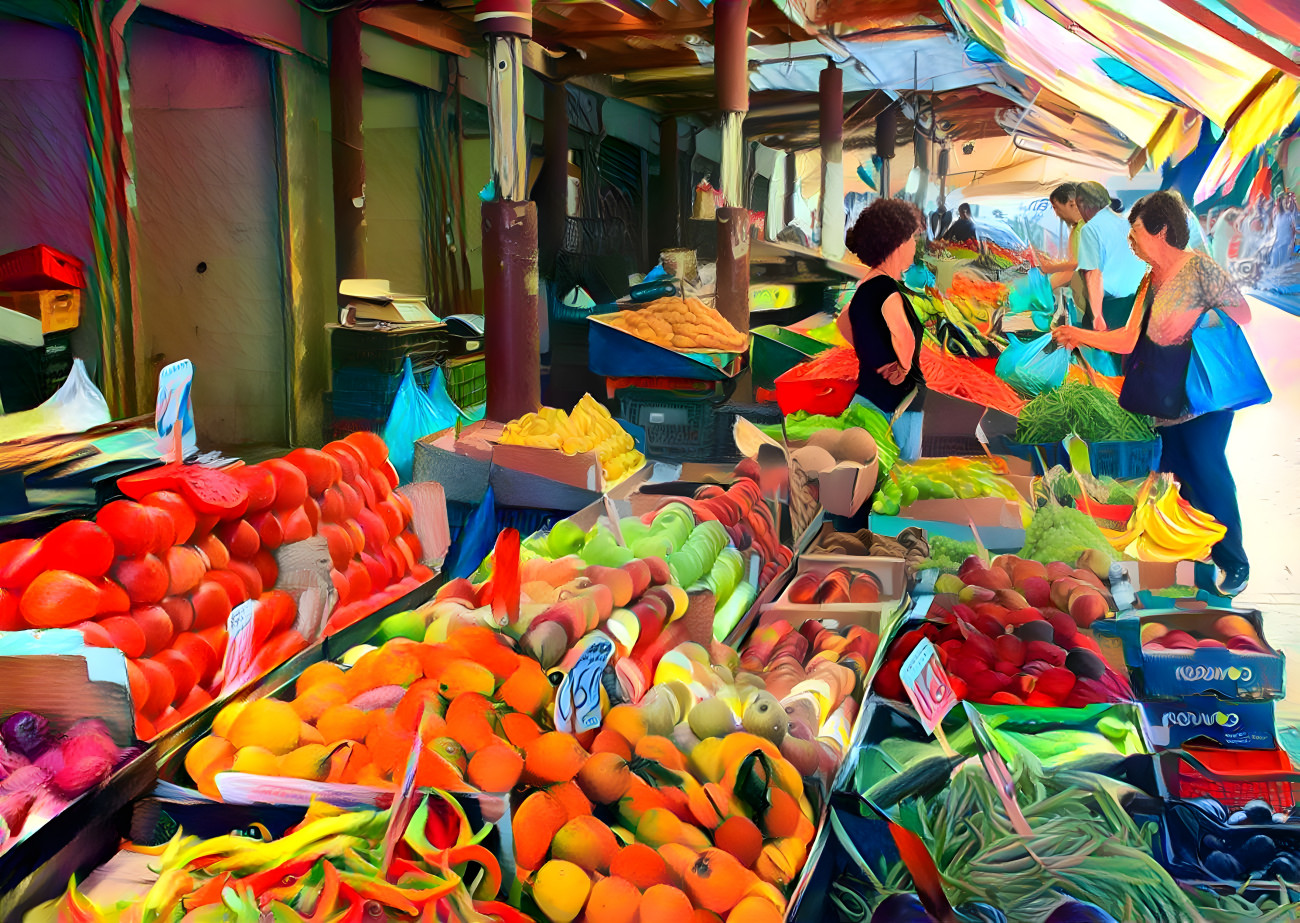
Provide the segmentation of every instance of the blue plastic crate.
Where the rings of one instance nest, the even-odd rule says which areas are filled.
[[[1146,441],[1114,441],[1089,443],[1090,463],[1094,476],[1107,476],[1120,479],[1145,477],[1150,471],[1158,469],[1161,455],[1161,441],[1157,439]],[[1060,443],[1022,444],[1006,440],[1001,447],[1006,453],[1030,461],[1037,475],[1045,475],[1044,464],[1049,468],[1059,465],[1069,468],[1069,460],[1066,450]]]

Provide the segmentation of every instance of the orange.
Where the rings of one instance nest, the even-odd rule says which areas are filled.
[[[390,712],[382,712],[374,720],[364,742],[371,753],[373,762],[379,771],[391,775],[404,770],[416,739],[414,734],[399,727]]]
[[[799,826],[799,821],[803,816],[798,802],[784,791],[774,786],[769,789],[769,806],[762,816],[762,825],[767,836],[775,838],[793,836]]]
[[[595,754],[588,758],[577,776],[577,781],[584,794],[593,802],[601,804],[609,804],[615,802],[625,794],[631,781],[631,772],[626,759],[614,753],[605,752]]]
[[[672,879],[665,861],[655,849],[642,843],[635,843],[622,847],[610,863],[610,874],[627,880],[640,889],[645,890],[657,884],[669,884]]]
[[[518,668],[507,677],[497,690],[496,697],[516,711],[536,717],[542,713],[552,700],[554,693],[554,687],[537,662],[525,657],[518,660]]]
[[[639,707],[624,704],[612,707],[603,719],[603,727],[616,731],[633,746],[648,733],[647,725]]]
[[[355,706],[340,704],[327,708],[317,720],[316,727],[327,743],[345,740],[364,741],[369,730],[371,722],[368,714]]]
[[[581,913],[587,901],[591,887],[591,880],[581,868],[569,862],[553,860],[539,868],[533,882],[533,898],[550,923],[569,923]]]
[[[461,743],[467,751],[474,752],[488,745],[497,739],[492,721],[496,714],[491,701],[479,693],[466,692],[451,700],[447,707],[445,718],[447,734]]]
[[[736,816],[726,819],[714,832],[714,839],[718,847],[725,850],[735,857],[746,868],[752,867],[759,857],[763,844],[763,836],[758,827],[749,819],[742,816]]]
[[[625,760],[630,760],[633,755],[632,747],[624,737],[616,731],[608,727],[602,727],[594,738],[590,752],[593,754],[605,752],[614,753],[620,756]]]
[[[588,872],[607,872],[611,861],[619,851],[618,841],[608,826],[598,819],[589,815],[572,817],[556,834],[552,842],[551,853],[554,858],[572,862]]]
[[[538,868],[546,858],[554,836],[568,820],[566,809],[560,801],[547,791],[537,791],[527,797],[515,813],[512,826],[515,843],[516,861],[521,869],[530,870]]]
[[[736,858],[726,851],[715,848],[709,848],[702,851],[685,876],[685,889],[694,904],[720,914],[726,913],[740,901],[755,878]]]
[[[617,877],[608,877],[600,880],[593,886],[586,905],[585,918],[589,923],[636,923],[641,897],[640,891],[628,880]]]
[[[502,732],[508,741],[516,747],[522,748],[530,741],[535,739],[541,735],[541,731],[536,722],[526,714],[515,712],[508,712],[499,716]]]
[[[235,716],[229,728],[228,739],[236,749],[252,746],[261,746],[278,756],[295,749],[300,743],[300,718],[289,703],[274,699],[263,698],[248,702]]]
[[[468,779],[479,791],[494,793],[509,792],[517,785],[523,768],[523,759],[514,748],[502,742],[491,744],[477,751],[470,760],[468,766]]]
[[[451,701],[466,693],[477,693],[484,696],[492,696],[496,689],[497,684],[496,677],[489,669],[471,660],[462,658],[448,663],[442,670],[438,677],[440,685],[439,691],[442,696]]]
[[[212,798],[220,798],[213,779],[217,773],[229,770],[235,757],[235,750],[224,738],[213,736],[199,738],[186,754],[184,762],[186,770],[195,782],[199,791]]]
[[[588,757],[587,753],[572,735],[558,731],[544,734],[525,745],[525,763],[524,770],[525,780],[533,784],[543,785],[570,781],[576,776]]]
[[[686,894],[679,889],[665,884],[655,884],[643,893],[638,913],[639,923],[683,923],[692,917],[694,908]]]
[[[348,696],[342,685],[331,684],[310,687],[290,703],[303,721],[317,721],[328,709],[345,704],[348,700]]]
[[[482,625],[460,626],[447,642],[460,651],[462,655],[487,668],[498,678],[508,678],[521,668],[521,657],[504,643],[498,633]],[[399,535],[403,528],[399,527],[395,530],[390,529],[394,535]]]
[[[784,918],[784,913],[767,899],[756,895],[744,897],[736,903],[727,916],[726,923],[780,923]]]
[[[572,781],[548,787],[548,791],[565,807],[568,818],[589,815],[592,810],[592,806],[575,782]]]
[[[668,768],[684,772],[688,769],[685,757],[670,738],[653,735],[647,735],[640,738],[634,745],[635,755],[656,761]]]

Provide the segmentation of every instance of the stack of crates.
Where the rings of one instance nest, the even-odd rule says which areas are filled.
[[[483,337],[463,336],[449,331],[445,338],[445,352],[442,362],[447,392],[452,401],[462,410],[467,411],[485,403],[487,398],[487,379]]]
[[[701,388],[691,390],[642,387],[621,388],[615,391],[617,406],[616,416],[645,430],[646,438],[645,454],[651,458],[680,461],[709,461],[715,457],[719,412],[729,395],[725,382],[700,382]]]
[[[419,387],[428,388],[434,369],[446,358],[446,327],[439,325],[424,325],[408,330],[331,326],[332,380],[331,391],[325,395],[324,418],[326,441],[362,430],[378,431],[386,422],[401,382],[405,360],[410,357]]]
[[[5,413],[31,409],[51,397],[64,383],[71,370],[74,356],[72,337],[79,324],[85,279],[82,261],[44,245],[0,255],[0,307],[40,319],[44,345],[31,347],[0,341],[0,396]]]

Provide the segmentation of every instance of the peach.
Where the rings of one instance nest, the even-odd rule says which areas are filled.
[[[571,818],[557,831],[551,845],[552,858],[571,862],[588,872],[606,873],[619,850],[618,842],[610,828],[597,818],[588,815]]]

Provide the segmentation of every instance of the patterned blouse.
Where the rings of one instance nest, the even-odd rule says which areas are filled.
[[[1171,279],[1155,293],[1146,335],[1159,346],[1170,346],[1186,342],[1203,312],[1220,307],[1241,324],[1249,320],[1249,308],[1244,297],[1228,275],[1211,257],[1195,252]],[[1149,272],[1143,280],[1136,303],[1145,305],[1150,296],[1151,276]],[[1218,322],[1216,317],[1207,323],[1214,326]]]

